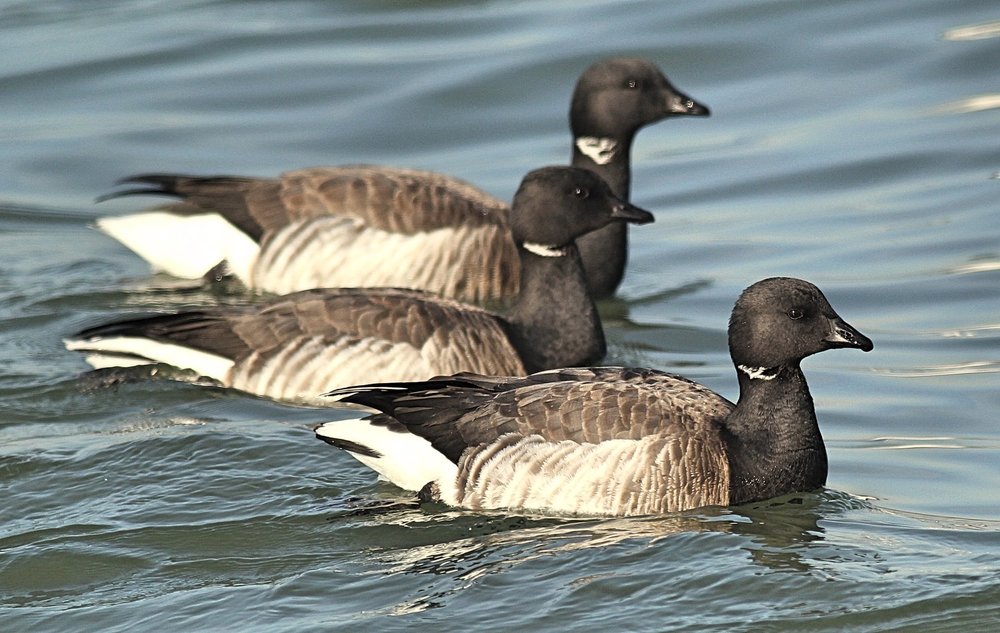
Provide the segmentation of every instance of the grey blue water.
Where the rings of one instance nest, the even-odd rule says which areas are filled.
[[[910,0],[803,2],[784,0],[473,2],[150,0],[5,0],[0,2],[0,625],[2,631],[598,631],[986,631],[1000,628],[1000,8],[988,1]],[[804,362],[832,464],[826,489],[751,505],[627,520],[470,513],[434,506],[383,514],[353,516],[354,499],[398,499],[401,493],[347,456],[313,439],[310,426],[351,412],[286,406],[223,390],[162,380],[99,387],[81,378],[87,366],[60,339],[112,316],[241,300],[152,273],[140,259],[91,227],[96,217],[140,209],[143,199],[92,202],[120,177],[145,170],[268,176],[295,167],[365,162],[441,170],[508,199],[529,168],[569,161],[568,98],[577,74],[597,58],[639,54],[662,66],[676,86],[712,108],[712,117],[669,120],[641,131],[634,148],[633,201],[657,214],[656,224],[633,228],[630,268],[616,299],[601,303],[610,345],[608,364],[642,365],[683,373],[734,399],[737,381],[726,350],[726,319],[740,289],[763,277],[789,274],[818,284],[842,316],[876,342],[872,354],[835,350]]]

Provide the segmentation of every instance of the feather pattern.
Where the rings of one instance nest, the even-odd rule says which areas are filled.
[[[666,513],[699,506],[724,504],[729,502],[729,470],[719,426],[735,405],[700,384],[675,375],[649,369],[598,367],[554,370],[517,378],[462,375],[419,383],[420,388],[401,392],[399,383],[369,389],[347,388],[332,393],[350,402],[383,411],[458,465],[457,475],[437,482],[437,494],[444,503],[475,509],[521,508],[565,513],[630,515]],[[321,426],[317,433],[336,435],[338,422]]]
[[[569,440],[548,441],[537,435],[525,437],[507,433],[491,443],[467,451],[459,461],[457,477],[444,480],[440,486],[440,499],[447,503],[472,509],[518,508],[590,515],[643,515],[668,513],[692,507],[728,504],[729,472],[720,438],[711,435],[667,437],[656,435],[635,439],[615,439],[594,443],[580,443]],[[690,477],[697,472],[710,473],[709,478]]]
[[[353,218],[338,216],[321,216],[312,219],[296,221],[267,234],[262,242],[247,285],[280,293],[315,287],[412,287],[424,289],[448,297],[459,297],[475,303],[516,295],[519,266],[516,248],[506,227],[498,224],[463,225],[431,229],[424,232],[420,241],[400,232],[375,228]],[[389,265],[373,266],[369,258],[374,251],[392,253],[394,261],[406,261],[406,266]]]
[[[85,330],[66,344],[70,349],[134,355],[195,369],[227,386],[274,399],[330,404],[328,400],[318,400],[318,395],[335,385],[351,384],[358,375],[379,376],[386,380],[418,380],[439,374],[463,371],[518,374],[525,371],[519,356],[510,343],[495,316],[484,310],[435,297],[423,292],[398,289],[371,289],[363,294],[347,290],[324,289],[304,291],[279,298],[261,307],[224,308],[120,322]],[[216,359],[215,363],[193,362],[202,357]],[[177,350],[169,356],[160,351],[163,347]]]
[[[682,377],[650,369],[585,367],[538,372],[523,378],[490,377],[461,374],[451,379],[425,381],[420,390],[410,390],[402,394],[391,382],[386,390],[373,389],[354,394],[348,401],[378,409],[419,427],[418,432],[449,458],[456,462],[467,447],[491,442],[503,435],[539,436],[548,441],[570,441],[594,444],[613,439],[638,439],[651,434],[679,432],[697,420],[723,418],[734,408],[731,403],[704,386]],[[333,394],[351,391],[347,388]]]

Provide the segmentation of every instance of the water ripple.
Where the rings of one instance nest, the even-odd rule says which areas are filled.
[[[974,374],[987,374],[1000,372],[1000,361],[970,361],[968,362],[919,367],[895,368],[873,368],[873,372],[879,374],[890,376],[906,378],[915,378],[941,376],[950,376]]]
[[[998,435],[998,194],[996,53],[1000,24],[988,2],[658,2],[654,0],[520,3],[179,0],[0,0],[0,31],[10,51],[0,72],[0,145],[6,160],[0,176],[0,478],[4,504],[0,530],[0,626],[5,630],[190,631],[240,626],[244,631],[455,629],[724,631],[987,630],[1000,618]],[[402,494],[346,455],[315,441],[310,425],[351,412],[306,410],[177,382],[76,379],[84,364],[59,344],[70,331],[117,315],[248,300],[151,276],[144,262],[87,225],[98,215],[125,213],[143,206],[134,199],[93,206],[93,197],[118,177],[141,170],[268,175],[306,165],[377,162],[447,171],[508,199],[528,168],[567,160],[566,106],[577,72],[597,58],[624,53],[651,57],[681,89],[712,106],[713,117],[654,125],[636,138],[632,196],[657,213],[657,224],[630,233],[630,266],[619,297],[601,306],[613,359],[684,372],[734,396],[735,383],[726,347],[726,319],[741,289],[758,278],[787,274],[816,281],[846,319],[877,338],[874,354],[824,353],[806,361],[831,459],[832,490],[678,516],[625,520],[482,515],[423,505],[380,516],[351,515],[351,498],[397,501]]]
[[[970,41],[1000,37],[1000,21],[992,21],[971,25],[951,28],[944,32],[942,36],[944,40],[955,41]]]
[[[958,100],[942,105],[938,108],[938,113],[956,114],[976,112],[1000,108],[1000,93],[990,93],[966,98]]]
[[[948,274],[962,274],[988,272],[1000,270],[1000,260],[990,259],[977,261],[954,267],[947,271]]]

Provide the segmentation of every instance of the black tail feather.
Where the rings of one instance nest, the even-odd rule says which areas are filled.
[[[106,193],[96,197],[94,202],[99,203],[118,198],[139,195],[151,195],[176,196],[176,194],[164,191],[160,189],[146,188],[134,188]]]
[[[103,324],[84,329],[77,334],[77,338],[87,340],[120,336],[125,337],[138,337],[185,346],[233,359],[244,357],[251,352],[246,343],[234,332],[231,324],[222,316],[206,311],[192,311],[172,314],[167,314],[127,319]]]
[[[86,339],[115,336],[138,336],[151,337],[162,336],[169,332],[174,332],[199,326],[203,328],[206,320],[211,319],[211,315],[201,311],[194,311],[183,313],[158,315],[134,318],[112,322],[90,327],[78,332],[77,337]]]
[[[177,174],[155,173],[130,175],[116,181],[115,186],[130,185],[144,185],[146,186],[126,189],[102,194],[95,199],[98,203],[117,198],[138,195],[155,195],[177,197],[183,197],[179,186],[181,182],[195,180],[193,177]]]
[[[316,437],[322,441],[330,445],[353,454],[360,455],[377,459],[383,457],[381,453],[369,447],[349,440],[338,438],[334,438],[321,435],[317,432]]]

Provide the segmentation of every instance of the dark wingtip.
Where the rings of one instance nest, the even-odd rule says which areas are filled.
[[[175,188],[178,179],[182,177],[175,174],[151,173],[144,173],[123,177],[115,182],[115,186],[130,185],[144,185],[144,186],[115,191],[97,197],[94,201],[98,203],[117,198],[138,195],[153,195],[174,196],[178,195]]]
[[[161,190],[150,188],[132,188],[103,194],[95,198],[95,202],[99,203],[118,198],[136,195],[170,195]]]
[[[383,457],[382,453],[369,447],[346,439],[330,437],[320,434],[320,429],[325,425],[321,424],[313,428],[316,438],[330,445],[353,454],[360,455],[377,459]]]
[[[132,184],[140,184],[164,186],[175,182],[179,179],[185,177],[181,175],[173,173],[156,173],[151,172],[147,173],[133,174],[122,178],[115,182],[116,185]]]

